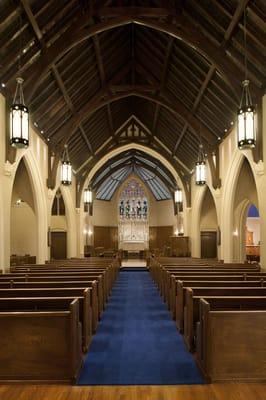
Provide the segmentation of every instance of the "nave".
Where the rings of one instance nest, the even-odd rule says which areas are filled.
[[[192,355],[187,351],[181,335],[177,333],[175,325],[165,305],[159,295],[158,291],[147,270],[133,270],[129,270],[121,271],[114,287],[109,301],[91,345],[90,350],[85,360],[78,383],[82,385],[143,385],[198,384],[203,383],[203,379],[195,364]]]
[[[258,384],[233,382],[208,384],[204,382],[194,361],[198,356],[198,347],[193,355],[188,353],[189,345],[176,328],[177,317],[171,320],[173,313],[171,298],[174,287],[167,277],[170,270],[172,277],[182,279],[183,287],[186,292],[186,279],[198,279],[196,286],[201,284],[206,294],[209,289],[214,297],[218,292],[228,290],[229,297],[224,297],[224,310],[228,309],[227,301],[233,301],[229,307],[237,316],[240,312],[243,318],[249,314],[244,309],[250,310],[259,315],[264,309],[264,297],[258,297],[258,291],[263,296],[265,273],[261,272],[259,265],[213,263],[202,260],[153,257],[147,261],[149,272],[141,266],[130,267],[131,260],[126,263],[127,267],[118,269],[118,261],[109,259],[63,260],[44,265],[28,265],[12,267],[10,273],[1,275],[1,316],[3,323],[7,317],[14,325],[9,325],[11,336],[1,337],[5,344],[9,344],[6,349],[2,346],[1,354],[9,357],[6,364],[1,366],[1,373],[21,371],[24,375],[24,384],[6,385],[0,385],[1,399],[13,399],[15,393],[18,400],[41,398],[45,400],[51,396],[57,400],[80,398],[97,399],[103,397],[111,400],[118,398],[142,399],[156,398],[166,400],[179,395],[186,399],[241,400],[248,397],[252,400],[263,399],[265,385],[259,383],[262,379],[258,376]],[[97,296],[91,296],[98,301],[91,303],[91,312],[81,317],[80,322],[82,329],[83,357],[71,379],[84,387],[55,384],[61,373],[65,374],[72,362],[67,358],[64,367],[60,361],[59,342],[57,348],[49,345],[54,342],[53,333],[59,332],[59,340],[63,343],[65,333],[63,326],[56,331],[50,329],[53,320],[46,319],[46,323],[37,328],[38,324],[30,324],[43,316],[43,311],[49,310],[49,317],[58,318],[62,315],[62,299],[58,297],[73,294],[68,300],[84,301],[79,293],[84,289],[73,289],[80,284],[83,288],[91,285],[89,279],[94,276],[97,281]],[[230,329],[232,337],[238,334],[240,346],[252,344],[252,351],[259,349],[254,325],[241,338],[241,327],[224,320],[225,328]],[[86,341],[84,326],[89,315],[92,319],[94,336]],[[32,337],[36,343],[28,348],[29,354],[20,351],[19,345]],[[252,366],[232,359],[233,370],[237,364],[239,371],[245,366],[244,371]],[[37,374],[41,380],[39,384],[31,385],[29,377]],[[239,290],[249,292],[247,298],[234,296]],[[53,385],[48,387],[41,384],[45,375]],[[18,324],[16,317],[29,319],[25,325]],[[242,360],[250,359],[250,353],[241,354]],[[263,354],[255,353],[255,358],[260,356],[263,373]],[[50,335],[43,341],[44,327]],[[43,353],[44,349],[50,352],[48,360]],[[211,297],[202,293],[203,297],[211,303]],[[22,364],[28,365],[28,370],[21,369]],[[230,347],[230,335],[225,346]],[[180,300],[180,294],[176,293],[176,301]],[[76,346],[81,346],[81,342],[77,341]],[[223,310],[220,302],[218,310]],[[166,303],[171,312],[167,312]],[[186,322],[185,318],[184,327],[186,333]],[[68,378],[61,375],[61,380]],[[6,299],[10,302],[8,309]],[[143,261],[135,263],[143,265]],[[10,285],[10,289],[2,289]],[[260,372],[257,368],[253,372]],[[109,297],[107,305],[105,300]]]
[[[266,139],[265,0],[0,0],[0,400],[144,399],[169,400],[264,400],[266,376]]]

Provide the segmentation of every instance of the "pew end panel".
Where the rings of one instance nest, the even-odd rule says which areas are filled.
[[[184,297],[183,282],[180,280],[179,279],[176,283],[176,297],[175,301],[176,305],[176,314],[175,312],[176,323],[177,329],[182,333],[183,333],[184,327]]]
[[[0,340],[1,351],[0,378],[2,382],[18,381],[39,382],[62,382],[71,383],[75,382],[82,364],[81,333],[81,327],[79,321],[79,309],[78,300],[74,299],[67,311],[42,311],[0,312],[0,325],[1,329]]]
[[[208,381],[213,382],[231,381],[254,382],[266,382],[266,314],[266,310],[241,310],[211,311],[209,306],[202,302],[200,324],[200,336],[197,340],[197,347],[201,345],[201,353],[197,355],[199,365]]]
[[[194,339],[193,318],[193,290],[190,288],[185,288],[185,305],[183,309],[184,315],[184,340],[187,346],[188,350],[192,352],[194,349]]]

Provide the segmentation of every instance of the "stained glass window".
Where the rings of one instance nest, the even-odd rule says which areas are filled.
[[[147,219],[148,213],[148,202],[144,190],[142,186],[136,179],[133,178],[128,181],[121,194],[119,204],[119,213],[120,219],[128,219],[134,220]]]

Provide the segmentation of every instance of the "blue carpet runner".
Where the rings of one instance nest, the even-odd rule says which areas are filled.
[[[203,380],[191,354],[186,350],[182,337],[178,332],[167,308],[160,297],[157,289],[148,272],[126,271],[121,271],[117,281],[113,288],[112,294],[88,353],[77,385],[141,385],[202,384]]]

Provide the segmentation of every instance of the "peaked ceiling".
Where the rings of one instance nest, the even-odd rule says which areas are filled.
[[[252,94],[255,102],[259,102],[265,90],[265,12],[266,4],[264,0],[191,0],[147,1],[143,0],[127,1],[45,0],[0,0],[0,80],[2,92],[11,100],[14,89],[15,76],[21,75],[25,79],[24,92],[35,128],[54,151],[60,153],[65,143],[69,145],[69,154],[77,174],[84,175],[103,155],[125,143],[139,142],[164,154],[184,176],[190,172],[197,157],[199,143],[202,139],[206,152],[212,151],[235,122],[235,117],[241,94],[241,82],[244,77],[244,38],[243,15],[246,6],[247,61]]]
[[[107,161],[97,172],[97,173],[90,182],[91,189],[96,193],[96,199],[106,200],[110,200],[119,186],[132,174],[137,175],[148,187],[156,200],[163,200],[172,199],[176,184],[174,177],[172,175],[164,165],[153,157],[141,151],[132,149],[121,153]]]

